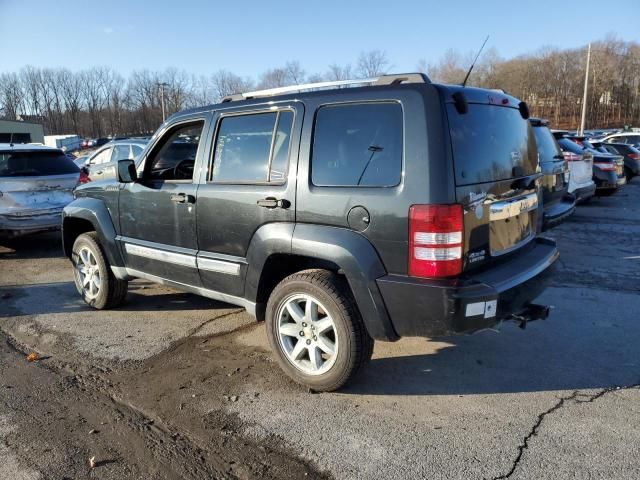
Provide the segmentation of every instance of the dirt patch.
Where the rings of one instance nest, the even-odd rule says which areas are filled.
[[[271,375],[268,371],[275,368],[266,352],[235,345],[231,335],[205,338],[189,338],[174,345],[169,351],[143,362],[129,362],[125,365],[107,362],[92,365],[49,357],[30,363],[25,360],[25,350],[3,334],[0,343],[0,414],[8,414],[19,427],[5,437],[5,443],[22,465],[38,471],[46,478],[93,478],[95,473],[106,479],[149,478],[167,479],[214,478],[326,478],[322,474],[285,449],[278,437],[259,443],[241,436],[239,419],[225,411],[225,405],[237,402],[260,402],[260,392],[270,388],[296,389],[285,377]],[[89,469],[90,457],[96,457],[97,469]]]

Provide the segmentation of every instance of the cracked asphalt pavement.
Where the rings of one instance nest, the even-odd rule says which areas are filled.
[[[382,478],[479,479],[640,478],[640,178],[616,194],[579,207],[570,220],[547,234],[557,239],[561,253],[551,285],[538,301],[555,307],[548,321],[530,323],[524,331],[511,324],[470,336],[429,339],[407,338],[395,343],[377,343],[371,364],[357,382],[335,394],[312,394],[290,382],[279,370],[268,351],[264,329],[238,308],[139,281],[133,282],[125,305],[113,311],[96,312],[81,304],[73,286],[70,265],[61,257],[58,234],[39,235],[0,245],[0,478],[24,479],[71,478]],[[29,364],[24,357],[33,350],[40,359]],[[87,467],[89,457],[96,456],[99,465],[92,470]]]

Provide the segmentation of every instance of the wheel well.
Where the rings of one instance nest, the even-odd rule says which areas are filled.
[[[303,270],[312,269],[323,269],[331,271],[335,273],[342,274],[339,266],[331,261],[323,260],[311,257],[285,254],[274,254],[268,258],[263,267],[258,287],[256,302],[256,316],[259,321],[263,321],[267,302],[270,294],[277,284],[289,275]]]
[[[95,231],[95,228],[90,221],[83,219],[70,217],[72,218],[65,218],[63,225],[63,248],[66,256],[70,258],[73,244],[78,236],[86,232]]]

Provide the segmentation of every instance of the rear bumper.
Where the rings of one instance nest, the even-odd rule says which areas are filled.
[[[39,210],[30,210],[8,213],[0,213],[0,233],[7,235],[14,236],[42,231],[55,230],[61,228],[61,216],[63,207],[50,208]]]
[[[546,230],[560,224],[573,214],[575,210],[576,201],[573,195],[566,195],[563,199],[548,206],[544,204],[543,230]]]
[[[592,182],[588,185],[583,187],[577,188],[572,192],[576,199],[576,203],[580,203],[585,201],[594,196],[596,192],[596,186],[594,182]]]
[[[429,337],[459,333],[468,333],[493,326],[498,323],[529,310],[529,305],[545,288],[552,266],[559,254],[554,241],[546,238],[537,238],[532,245],[525,247],[526,251],[489,270],[471,275],[463,280],[429,280],[396,275],[388,275],[376,280],[395,330],[399,336],[424,336]]]
[[[596,184],[596,188],[598,193],[611,193],[627,183],[625,176],[618,177],[618,175],[614,172],[601,172],[596,176],[594,176],[594,180]]]
[[[636,160],[628,158],[625,158],[625,166],[635,175],[639,175],[640,173],[640,160]]]

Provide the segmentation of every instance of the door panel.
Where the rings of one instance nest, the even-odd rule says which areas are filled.
[[[141,179],[137,182],[124,184],[120,194],[119,213],[122,251],[126,258],[127,267],[174,281],[200,287],[200,279],[197,268],[196,205],[197,182],[191,177],[196,166],[204,157],[205,142],[200,142],[208,128],[207,117],[201,115],[192,119],[183,119],[177,124],[167,126],[164,133],[160,135],[141,165],[139,174]]]
[[[232,115],[215,115],[216,135],[209,168],[203,171],[197,199],[198,205],[197,214],[199,257],[205,260],[199,262],[203,287],[232,295],[243,295],[246,267],[245,258],[253,235],[263,225],[274,222],[295,222],[295,197],[297,162],[303,111],[302,105],[293,101],[271,107],[278,110],[256,110],[255,105],[251,110],[236,112]],[[276,116],[269,131],[268,115]]]

